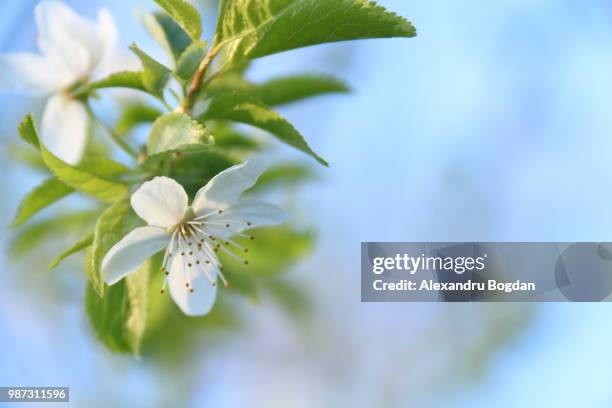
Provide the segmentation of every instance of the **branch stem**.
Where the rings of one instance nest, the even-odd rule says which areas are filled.
[[[220,46],[216,46],[211,48],[205,57],[204,57],[199,66],[190,85],[188,93],[182,104],[180,108],[181,111],[184,112],[188,111],[192,106],[194,102],[195,98],[201,87],[207,70],[213,60],[216,56],[220,50]]]

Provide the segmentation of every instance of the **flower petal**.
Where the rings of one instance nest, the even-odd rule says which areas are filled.
[[[169,244],[170,234],[161,228],[147,226],[137,228],[130,232],[110,249],[103,259],[101,269],[103,278],[107,284],[111,285],[115,283],[138,268],[143,262]]]
[[[263,202],[252,200],[243,200],[227,208],[220,214],[216,213],[206,218],[204,222],[206,227],[212,234],[223,238],[227,238],[248,229],[263,226],[277,225],[287,221],[288,217],[287,213],[277,206]]]
[[[216,299],[217,285],[213,286],[202,270],[187,266],[188,262],[185,257],[177,256],[172,259],[168,281],[170,293],[174,301],[185,314],[191,316],[200,316],[209,313],[213,306]],[[217,272],[214,267],[208,266],[209,273],[215,283],[217,279]],[[186,277],[189,277],[191,287],[195,290],[193,292],[186,286],[187,282]]]
[[[198,191],[194,200],[192,206],[197,215],[201,215],[216,209],[223,209],[237,201],[241,194],[247,189],[253,186],[265,169],[265,163],[260,159],[252,159],[241,164],[233,166],[223,171],[210,180],[206,185]]]
[[[48,100],[42,119],[41,138],[43,145],[56,156],[70,165],[74,165],[78,163],[82,157],[86,144],[88,123],[89,121],[86,109],[81,102],[68,98],[62,94],[57,94]]]
[[[104,51],[104,44],[97,27],[95,23],[78,15],[70,8],[62,2],[53,0],[44,0],[36,6],[35,15],[39,33],[39,47],[45,56],[61,59],[64,63],[66,68],[74,75],[75,80],[86,78],[100,60]]]
[[[104,43],[104,52],[107,53],[115,51],[115,47],[117,46],[118,36],[118,30],[114,19],[110,11],[106,8],[101,8],[98,13],[98,22],[97,20],[98,30],[99,34]]]
[[[174,180],[167,177],[157,177],[143,184],[131,197],[131,205],[138,216],[144,220],[150,225],[162,227],[170,227],[179,223],[182,219],[187,208],[188,197],[183,187]]]
[[[94,72],[94,76],[97,78],[105,77],[116,72],[128,70],[140,70],[140,63],[137,57],[132,53],[125,52],[117,47],[118,41],[118,30],[114,18],[106,8],[102,8],[98,14],[98,31],[104,45],[102,57]],[[129,91],[116,89],[111,91],[115,95],[118,91],[122,93],[138,94],[132,90]]]
[[[29,53],[11,53],[0,56],[0,87],[7,89],[12,89],[30,92],[36,95],[45,95],[51,93],[58,92],[69,86],[73,81],[72,75],[66,71],[62,63],[56,60]]]

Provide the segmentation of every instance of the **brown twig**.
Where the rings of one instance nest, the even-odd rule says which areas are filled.
[[[213,60],[216,56],[219,51],[220,47],[212,47],[207,54],[203,59],[200,64],[195,74],[190,86],[187,96],[183,102],[180,108],[182,112],[187,112],[191,108],[195,98],[200,90],[203,81],[207,70]]]

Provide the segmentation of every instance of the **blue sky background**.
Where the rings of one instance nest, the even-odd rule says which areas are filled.
[[[356,91],[351,95],[327,97],[282,109],[332,167],[320,170],[322,178],[299,193],[298,223],[320,229],[316,252],[293,273],[316,299],[318,312],[310,328],[298,327],[269,305],[246,306],[251,320],[249,330],[198,359],[182,376],[161,372],[149,363],[109,355],[92,338],[82,312],[79,294],[82,281],[79,275],[4,262],[0,278],[0,385],[71,385],[75,405],[105,405],[119,402],[136,406],[167,405],[183,391],[186,406],[310,407],[315,406],[500,406],[609,407],[612,402],[609,379],[612,356],[607,350],[612,338],[609,304],[361,304],[359,300],[359,241],[610,241],[612,222],[610,183],[612,135],[610,96],[612,89],[612,4],[603,0],[577,2],[568,0],[420,1],[383,0],[379,3],[413,20],[420,37],[328,45],[286,53],[256,62],[251,74],[255,80],[305,70],[333,73],[346,78]],[[33,50],[35,35],[32,12],[35,1],[5,0],[0,7],[0,51]],[[116,14],[125,45],[134,39],[150,51],[154,46],[136,21],[135,9],[153,9],[150,1],[69,1],[77,10],[91,16],[103,2]],[[30,189],[37,177],[3,159],[0,168],[7,178],[3,184],[2,224],[8,224],[21,194]],[[14,137],[14,128],[33,101],[17,94],[0,94],[2,140]],[[277,146],[274,154],[282,158],[308,159],[284,146]]]

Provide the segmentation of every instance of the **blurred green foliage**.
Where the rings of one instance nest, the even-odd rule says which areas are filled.
[[[86,290],[85,308],[96,337],[111,351],[137,354],[167,363],[184,361],[202,334],[210,336],[241,326],[240,314],[231,300],[232,296],[245,297],[255,303],[266,297],[274,301],[293,318],[304,319],[311,307],[307,294],[283,274],[311,252],[315,237],[313,232],[290,225],[250,231],[252,238],[238,238],[236,242],[247,248],[248,266],[224,254],[220,256],[230,285],[220,291],[219,299],[209,315],[196,318],[186,316],[160,291],[164,277],[160,270],[160,254],[155,256],[127,278],[109,288],[100,276],[100,265],[108,250],[134,228],[143,224],[130,207],[129,194],[140,184],[158,175],[172,177],[183,186],[191,199],[200,188],[221,171],[254,155],[264,153],[267,147],[253,138],[250,131],[235,125],[244,124],[263,130],[326,165],[326,161],[313,151],[302,134],[273,107],[332,93],[347,93],[350,88],[342,81],[327,75],[301,74],[281,77],[258,84],[246,79],[250,59],[319,43],[367,38],[415,36],[415,30],[407,20],[372,3],[361,0],[319,0],[270,2],[261,0],[222,0],[215,34],[210,43],[201,39],[202,26],[200,13],[185,0],[154,0],[163,9],[146,15],[143,22],[151,35],[169,55],[173,66],[165,66],[133,43],[130,48],[141,61],[142,70],[118,72],[94,82],[75,84],[68,95],[81,102],[88,113],[133,160],[128,166],[111,159],[113,151],[97,138],[91,138],[84,159],[77,165],[66,164],[41,144],[33,115],[25,116],[18,133],[30,148],[15,147],[16,157],[37,170],[45,169],[46,179],[26,196],[17,212],[14,223],[17,227],[35,216],[41,218],[20,228],[11,243],[12,253],[18,257],[70,231],[80,238],[51,261],[52,268],[69,256],[85,251]],[[253,195],[279,190],[283,197],[302,184],[317,178],[309,163],[287,162],[272,165],[248,194]],[[114,128],[102,123],[89,103],[108,88],[131,88],[147,94],[152,98],[123,104]],[[45,209],[61,200],[75,198],[79,192],[95,200],[87,201],[88,210],[64,214]],[[147,141],[134,149],[136,131],[144,126],[149,129]],[[165,100],[170,93],[180,105],[174,108]]]

